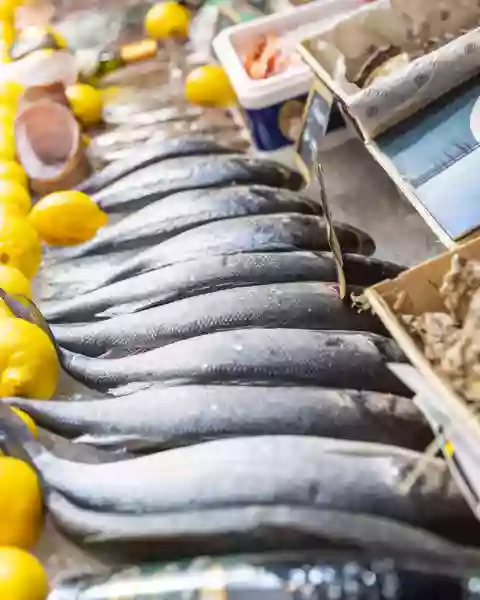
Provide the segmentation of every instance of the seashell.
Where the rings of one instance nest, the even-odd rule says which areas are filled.
[[[33,102],[21,109],[15,121],[15,139],[17,156],[30,179],[32,188],[37,193],[44,194],[61,189],[68,189],[78,184],[90,174],[91,169],[82,143],[80,126],[68,108],[61,104],[48,99],[42,99]]]

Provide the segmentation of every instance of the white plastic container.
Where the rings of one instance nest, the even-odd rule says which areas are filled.
[[[244,69],[242,57],[247,49],[262,35],[273,34],[278,36],[287,35],[300,27],[302,31],[301,37],[309,37],[321,32],[334,19],[341,15],[358,9],[361,0],[318,0],[307,5],[293,8],[289,11],[263,17],[225,29],[213,41],[214,52],[227,73],[241,105],[254,142],[258,149],[266,151],[274,150],[290,144],[296,140],[307,95],[313,78],[309,67],[301,62],[293,64],[283,73],[261,80],[252,80]]]

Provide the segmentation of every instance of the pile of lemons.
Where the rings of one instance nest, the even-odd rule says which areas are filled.
[[[22,86],[15,82],[0,83],[0,288],[17,298],[32,299],[31,281],[37,273],[41,263],[43,243],[58,245],[76,244],[90,239],[106,221],[106,216],[88,196],[76,191],[58,192],[45,197],[32,206],[27,174],[16,160],[14,122],[20,97],[23,92]],[[40,562],[30,553],[41,534],[43,523],[43,509],[41,489],[36,471],[27,464],[16,458],[0,454],[0,598],[7,600],[45,600],[48,595],[48,578]],[[53,396],[58,382],[60,369],[56,351],[48,335],[36,325],[15,317],[4,302],[0,300],[0,397],[21,396],[48,400]],[[101,106],[88,90],[76,85],[68,90],[68,95],[76,116],[88,125],[101,119]],[[0,63],[13,39],[13,28],[6,17],[8,0],[0,0]],[[34,435],[38,434],[34,423],[24,412],[15,411]]]
[[[45,600],[48,594],[48,579],[41,564],[30,552],[42,530],[43,514],[41,491],[37,475],[29,465],[13,457],[0,456],[0,598],[11,600]],[[18,98],[22,91],[21,86],[13,82],[0,85],[0,287],[10,293],[31,297],[30,279],[37,273],[41,258],[41,243],[38,233],[29,221],[31,205],[27,176],[15,159],[13,124]],[[59,368],[56,353],[47,335],[34,325],[13,317],[3,302],[0,311],[0,396],[27,395],[48,398],[53,394],[57,383]],[[24,413],[16,411],[35,436],[35,423]]]

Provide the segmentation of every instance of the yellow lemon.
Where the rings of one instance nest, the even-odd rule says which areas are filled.
[[[23,411],[12,406],[11,410],[16,413],[18,417],[22,420],[34,438],[38,438],[38,430],[35,422],[30,415]]]
[[[149,10],[145,18],[144,25],[145,31],[148,37],[158,40],[170,37],[187,37],[190,18],[190,12],[181,5],[175,2],[163,2],[153,5]]]
[[[18,162],[14,161],[4,160],[0,160],[0,180],[6,180],[12,182],[16,182],[26,189],[28,186],[28,177],[22,166]],[[30,205],[27,209],[30,210]],[[30,197],[29,202],[30,204]]]
[[[0,287],[10,294],[18,294],[31,299],[32,293],[30,283],[23,273],[14,267],[6,265],[0,265]]]
[[[20,97],[24,93],[24,88],[19,82],[13,81],[7,81],[0,84],[0,103],[4,104],[8,104],[16,106]]]
[[[49,593],[49,587],[47,574],[38,559],[23,550],[10,546],[0,547],[0,597],[4,600],[46,600]]]
[[[8,126],[13,126],[13,122],[15,118],[16,114],[16,107],[11,104],[0,104],[0,123],[4,123]]]
[[[54,393],[58,382],[59,372],[59,365],[56,351],[48,335],[38,326],[19,318],[5,318],[0,320],[0,396],[20,396],[29,398],[50,399]]]
[[[15,37],[15,31],[14,27],[12,23],[8,21],[0,21],[0,40],[2,44],[8,48],[14,41]]]
[[[31,204],[31,200],[30,195],[26,189],[18,182],[2,178],[1,169],[2,171],[2,163],[0,160],[0,206],[14,205],[20,214],[26,215],[30,212]]]
[[[16,8],[22,3],[18,0],[0,0],[0,20],[5,21],[9,23],[13,23]]]
[[[17,269],[11,266],[0,265],[0,287],[7,292],[11,294],[24,296],[30,299],[32,294],[29,280]],[[10,318],[14,316],[3,300],[0,300],[0,318]]]
[[[212,64],[199,67],[193,70],[186,79],[185,90],[186,99],[192,104],[201,106],[224,107],[234,104],[236,100],[235,93],[230,83],[228,76],[221,66]]]
[[[2,211],[0,214],[0,264],[13,266],[20,270],[27,278],[31,278],[37,273],[41,260],[41,243],[37,233],[28,220]]]
[[[29,280],[17,269],[11,266],[0,265],[0,288],[11,294],[24,296],[31,299],[31,288]],[[0,302],[0,318],[12,317],[13,314],[2,299]]]
[[[45,27],[45,31],[51,35],[60,49],[64,49],[68,48],[68,44],[66,40],[63,35],[52,27],[48,25],[46,26]]]
[[[4,120],[0,120],[0,160],[7,160],[11,161],[15,159],[16,152],[15,145],[15,139],[13,126],[13,122]]]
[[[66,94],[73,112],[78,119],[85,125],[89,126],[99,123],[102,118],[103,103],[101,93],[93,87],[87,84],[78,83],[70,86],[66,90]]]
[[[108,217],[88,195],[78,191],[71,190],[69,191],[55,192],[44,197],[34,206],[29,216],[29,220],[38,233],[42,240],[51,245],[72,245],[87,241],[93,237],[99,228],[106,224]]]
[[[37,476],[33,468],[21,460],[7,456],[0,456],[0,546],[16,546],[20,548],[29,549],[36,543],[42,528],[42,503],[41,490]],[[0,592],[2,600],[6,597]]]

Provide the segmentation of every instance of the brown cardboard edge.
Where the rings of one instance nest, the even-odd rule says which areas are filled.
[[[426,380],[432,390],[449,403],[464,421],[472,422],[472,417],[463,398],[455,392],[448,382],[434,371],[430,363],[426,358],[413,338],[401,323],[384,298],[383,295],[398,283],[398,287],[406,287],[410,280],[435,266],[448,265],[453,255],[458,253],[469,256],[480,255],[480,236],[464,244],[460,245],[409,270],[401,274],[396,278],[387,280],[366,289],[364,293],[374,311],[391,334],[412,364]],[[476,421],[477,431],[480,426]]]
[[[465,402],[451,387],[448,382],[435,372],[411,336],[403,326],[378,291],[373,288],[369,288],[364,292],[375,313],[381,320],[415,368],[423,375],[434,392],[438,393],[442,397],[447,397],[450,404],[453,401],[465,420],[471,420],[471,415],[466,407]]]

